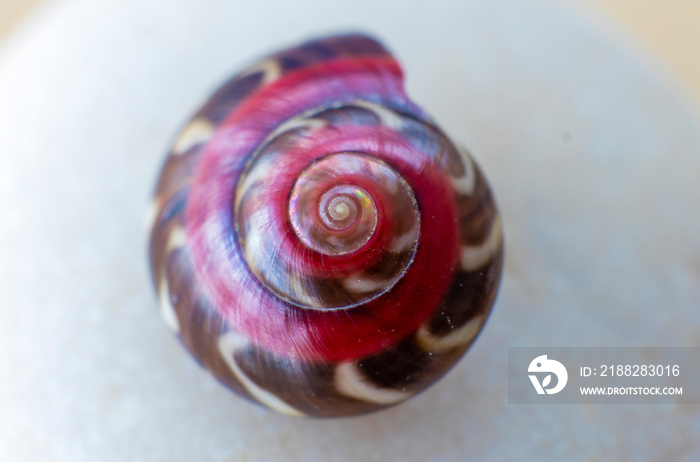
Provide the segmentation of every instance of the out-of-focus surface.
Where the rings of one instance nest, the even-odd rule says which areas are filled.
[[[585,8],[587,13],[596,16],[598,20],[608,20],[612,26],[619,26],[638,40],[676,75],[685,87],[689,89],[695,98],[696,104],[700,104],[700,28],[697,23],[700,19],[700,3],[696,0],[675,0],[671,1],[647,0],[565,0],[571,4]],[[46,0],[0,0],[0,41],[30,12]]]
[[[44,461],[203,460],[405,461],[520,460],[606,460],[700,460],[700,409],[696,406],[520,406],[507,404],[507,346],[568,346],[696,346],[700,333],[700,223],[696,216],[700,197],[700,124],[686,97],[638,51],[561,4],[539,0],[467,1],[425,7],[425,2],[283,2],[154,0],[67,0],[50,4],[0,51],[0,211],[0,461]],[[277,416],[232,395],[197,367],[161,322],[147,273],[143,218],[169,136],[218,82],[253,58],[314,34],[359,26],[378,35],[405,65],[409,93],[472,151],[491,182],[502,212],[508,253],[503,285],[491,319],[470,353],[442,382],[408,403],[369,417],[333,421],[299,420]]]
[[[700,104],[700,32],[698,24],[700,20],[700,3],[696,0],[673,0],[669,1],[647,0],[568,0],[583,6],[592,6],[591,13],[598,11],[612,19],[610,26],[619,25],[641,42],[650,52],[678,76],[679,80],[693,93],[696,104]]]
[[[0,41],[9,33],[32,11],[39,5],[45,1],[43,0],[0,0]]]

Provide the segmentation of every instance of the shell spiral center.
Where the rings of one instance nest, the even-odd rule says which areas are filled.
[[[364,188],[358,185],[357,177],[371,175],[372,170],[387,169],[383,176],[387,178],[396,179],[388,167],[375,165],[377,162],[358,154],[343,153],[329,156],[315,163],[302,173],[296,182],[290,198],[290,217],[293,228],[299,239],[308,247],[324,255],[344,255],[363,248],[372,237],[376,230],[378,221],[378,213],[375,201],[370,193]],[[379,180],[376,176],[367,178],[372,181]]]
[[[413,190],[397,171],[381,159],[361,152],[338,152],[319,156],[304,166],[293,167],[284,164],[285,155],[277,158],[278,172],[262,176],[258,171],[259,166],[269,166],[264,153],[249,168],[246,177],[255,179],[259,187],[244,188],[238,205],[240,221],[238,230],[246,262],[257,279],[283,299],[298,306],[315,309],[345,309],[374,299],[392,288],[403,276],[413,260],[420,231],[420,216]]]

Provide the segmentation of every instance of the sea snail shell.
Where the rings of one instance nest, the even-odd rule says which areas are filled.
[[[501,225],[491,192],[482,173],[467,152],[455,146],[431,119],[405,95],[401,67],[377,41],[362,35],[341,35],[315,40],[268,57],[228,81],[203,105],[176,138],[159,178],[151,213],[150,264],[162,315],[194,357],[222,383],[247,398],[284,414],[328,417],[363,414],[387,407],[410,398],[443,376],[471,345],[490,312],[499,284],[503,254]]]

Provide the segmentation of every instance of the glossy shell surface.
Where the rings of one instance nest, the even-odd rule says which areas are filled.
[[[159,178],[151,211],[150,264],[163,318],[195,358],[224,385],[251,400],[287,415],[327,417],[357,415],[400,403],[428,387],[446,373],[471,345],[487,318],[498,288],[503,258],[502,229],[493,196],[482,173],[466,151],[456,146],[404,92],[402,70],[393,57],[377,41],[362,35],[340,35],[312,41],[267,57],[231,79],[213,94],[176,137]]]

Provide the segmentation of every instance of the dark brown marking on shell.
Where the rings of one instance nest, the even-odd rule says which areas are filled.
[[[362,359],[358,361],[358,366],[366,378],[377,386],[382,388],[406,391],[411,394],[415,394],[427,388],[442,377],[461,356],[461,352],[467,349],[469,344],[462,345],[448,353],[428,352],[421,347],[413,335],[398,344],[389,348],[382,352]]]
[[[435,127],[420,120],[415,119],[409,116],[405,116],[401,127],[400,132],[406,139],[410,140],[414,148],[418,151],[423,153],[437,163],[442,155],[448,155],[449,151],[454,149],[452,144],[440,130]]]
[[[383,47],[373,40],[368,40],[364,37],[357,35],[334,37],[305,43],[299,47],[283,52],[277,55],[280,62],[285,73],[296,69],[300,67],[337,58],[344,55],[386,55],[387,51]],[[347,40],[350,36],[352,40]]]
[[[311,130],[307,127],[302,126],[290,129],[280,133],[266,143],[259,151],[255,159],[254,160],[258,161],[262,160],[266,157],[274,157],[294,146],[299,139],[308,135]]]
[[[257,90],[262,82],[264,77],[264,71],[258,71],[247,75],[236,75],[220,87],[197,113],[193,118],[200,117],[204,117],[211,121],[216,125],[220,124],[240,102]]]
[[[374,112],[366,108],[348,105],[340,108],[333,108],[324,110],[313,116],[314,119],[321,119],[337,127],[347,125],[355,125],[376,126],[381,125],[381,120]]]
[[[377,410],[386,406],[380,404],[361,401],[341,395],[334,386],[334,364],[301,362],[290,358],[283,358],[269,353],[252,345],[248,346],[234,353],[234,359],[240,368],[247,377],[257,385],[303,413],[319,417],[346,416],[361,414]],[[281,370],[285,371],[284,377],[278,376]]]
[[[355,34],[350,35],[329,37],[323,41],[340,55],[388,55],[388,53],[382,45],[376,41],[361,35]]]
[[[498,216],[493,197],[485,178],[476,164],[473,161],[473,167],[475,178],[475,184],[473,193],[469,195],[457,195],[457,203],[461,234],[461,241],[463,245],[476,246],[485,242],[488,238],[491,232],[494,221]]]
[[[435,130],[439,132],[439,136],[441,140],[442,151],[436,156],[435,161],[442,169],[455,179],[462,178],[467,172],[462,156],[459,151],[459,148],[452,143],[446,135],[435,128]]]
[[[428,329],[431,333],[440,336],[446,335],[455,329],[460,328],[475,317],[484,314],[491,306],[497,291],[501,273],[503,254],[502,246],[482,268],[471,272],[460,271],[455,274],[454,281],[450,291],[446,295],[441,308],[437,310],[427,323]]]
[[[406,388],[422,380],[424,373],[434,359],[431,354],[420,347],[413,337],[379,354],[359,360],[358,366],[361,371],[377,385],[383,388]]]
[[[408,262],[412,258],[413,252],[413,245],[405,251],[401,252],[388,252],[374,265],[364,271],[365,275],[374,279],[382,280],[387,278],[396,272],[400,268],[408,266]]]
[[[198,146],[188,150],[188,154],[180,156],[169,156],[166,161],[163,167],[163,173],[156,187],[155,197],[162,201],[166,201],[180,189],[189,185],[195,166],[199,160],[199,152],[202,146]]]

